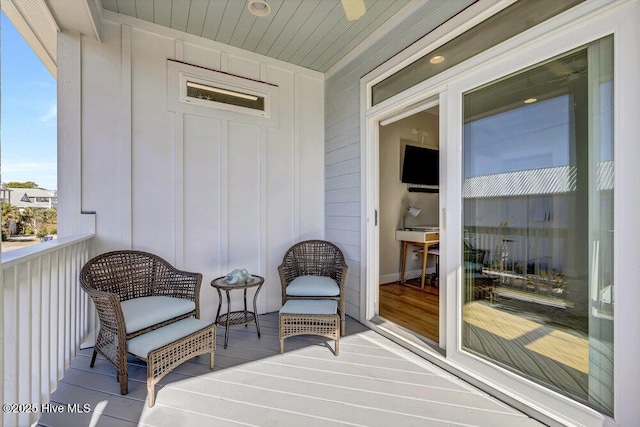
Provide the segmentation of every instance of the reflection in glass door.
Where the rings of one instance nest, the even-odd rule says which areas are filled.
[[[462,346],[466,350],[609,415],[613,414],[613,319],[614,297],[613,257],[613,169],[613,40],[612,36],[464,94],[463,223],[463,312]]]

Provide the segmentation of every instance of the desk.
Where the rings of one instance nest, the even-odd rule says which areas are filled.
[[[439,246],[436,247],[432,247],[428,249],[428,254],[437,256],[436,257],[436,276],[439,276]]]
[[[217,291],[219,298],[219,302],[215,320],[215,323],[225,327],[225,337],[224,348],[227,348],[229,332],[230,326],[246,325],[255,321],[258,338],[260,338],[260,332],[256,304],[257,296],[264,282],[264,278],[260,276],[254,275],[252,280],[247,282],[243,281],[239,281],[233,284],[229,284],[225,279],[225,276],[212,280],[211,285]],[[244,290],[244,310],[231,312],[230,290]],[[253,300],[253,311],[247,311],[247,288],[257,287]],[[221,289],[226,292],[227,306],[227,314],[220,315],[222,300]]]
[[[429,246],[434,245],[439,243],[439,231],[414,231],[396,230],[396,239],[402,242],[401,280],[401,284],[405,284],[405,277],[406,259],[407,247],[409,244],[423,247],[424,252],[423,256],[421,285],[421,289],[424,289],[426,270],[427,257],[429,250]]]

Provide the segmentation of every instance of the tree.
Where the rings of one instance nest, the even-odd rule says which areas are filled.
[[[35,182],[31,181],[28,181],[24,182],[9,182],[5,184],[6,187],[13,188],[40,188]]]
[[[47,209],[40,209],[35,211],[33,221],[34,226],[34,230],[37,236],[41,238],[51,234],[57,234],[57,210],[54,208]]]
[[[5,241],[13,235],[20,234],[35,234],[39,237],[43,237],[47,235],[57,234],[57,208],[41,209],[26,208],[21,211],[15,206],[5,201],[1,201],[1,210],[2,221],[1,225],[2,235],[2,240]]]
[[[17,225],[20,220],[20,214],[16,206],[13,205],[5,201],[1,201],[1,221],[2,241],[7,240],[13,232],[14,234],[17,229]]]
[[[21,215],[21,221],[23,228],[23,234],[34,234],[36,226],[35,220],[36,216],[36,210],[30,207],[29,207],[22,210]]]

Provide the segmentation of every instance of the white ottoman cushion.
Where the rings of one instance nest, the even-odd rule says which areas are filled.
[[[333,300],[288,300],[280,310],[279,314],[299,314],[322,315],[335,315],[337,312],[337,301]]]
[[[211,325],[211,323],[199,319],[191,318],[186,318],[150,332],[145,333],[127,341],[126,346],[128,352],[144,359],[146,359],[148,355],[151,351],[162,347],[187,336],[201,329]]]

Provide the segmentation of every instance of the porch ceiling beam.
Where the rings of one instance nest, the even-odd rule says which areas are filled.
[[[57,24],[61,31],[76,31],[86,36],[93,37],[99,41],[101,40],[102,26],[102,15],[101,17],[102,8],[100,0],[80,0],[76,1],[60,0],[47,0],[51,13],[55,19]]]

